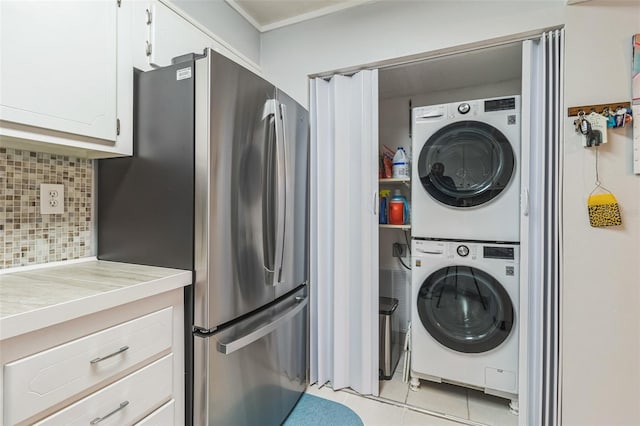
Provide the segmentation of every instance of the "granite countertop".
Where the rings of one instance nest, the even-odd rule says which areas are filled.
[[[189,285],[192,279],[191,271],[95,260],[90,260],[72,264],[48,267],[18,272],[8,272],[0,275],[0,340],[5,339],[103,310],[111,308]]]

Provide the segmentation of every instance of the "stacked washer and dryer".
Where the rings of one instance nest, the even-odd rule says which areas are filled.
[[[519,324],[520,133],[520,96],[511,96],[413,108],[412,166],[412,329],[411,384],[414,391],[419,385],[419,379],[453,383],[482,390],[486,393],[510,399],[512,410],[517,412]]]

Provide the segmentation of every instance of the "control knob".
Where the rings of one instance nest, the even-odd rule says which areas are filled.
[[[469,247],[465,245],[459,245],[457,248],[457,252],[459,256],[464,257],[468,256],[469,252]]]
[[[462,114],[467,114],[470,110],[470,105],[467,103],[463,103],[458,106],[458,112]]]

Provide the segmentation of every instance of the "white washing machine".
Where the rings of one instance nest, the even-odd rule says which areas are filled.
[[[412,342],[411,365],[412,387],[419,385],[419,378],[440,382],[444,381],[484,390],[484,392],[517,401],[518,386],[519,308],[519,246],[515,244],[476,243],[429,240],[412,240],[412,319],[411,336]]]
[[[511,242],[519,242],[520,188],[520,96],[476,100],[413,108],[412,167],[412,237]]]

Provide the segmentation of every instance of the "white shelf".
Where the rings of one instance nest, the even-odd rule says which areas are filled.
[[[379,183],[383,184],[384,183],[408,183],[410,182],[410,178],[380,178],[379,181]]]
[[[380,229],[381,228],[394,229],[398,229],[407,230],[411,229],[411,225],[410,224],[402,225],[382,224],[379,224]]]

